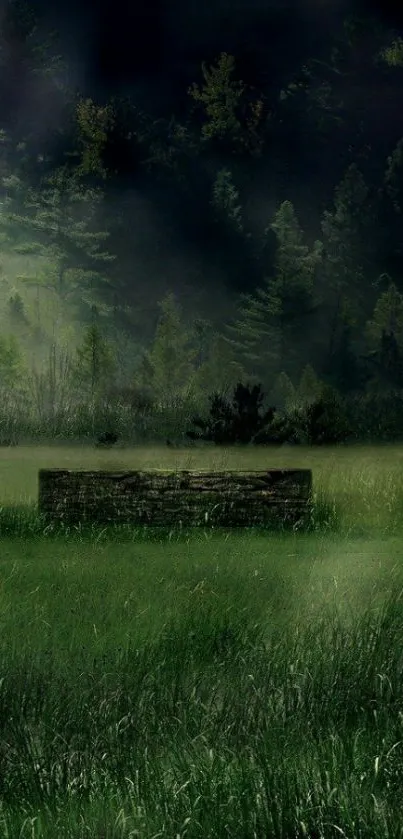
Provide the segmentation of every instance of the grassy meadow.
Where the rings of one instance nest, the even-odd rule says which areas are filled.
[[[22,446],[0,452],[0,836],[6,839],[147,839],[303,839],[382,839],[402,838],[401,803],[403,784],[403,567],[403,448],[395,446],[322,449],[169,449],[161,446],[103,451],[88,447]],[[36,510],[38,469],[53,466],[71,468],[262,468],[289,466],[312,468],[314,489],[312,521],[308,532],[198,531],[155,533],[125,529],[68,530],[63,533],[42,525]]]

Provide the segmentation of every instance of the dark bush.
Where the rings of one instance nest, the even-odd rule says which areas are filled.
[[[354,439],[363,441],[398,442],[403,439],[403,390],[395,389],[383,392],[376,392],[356,395],[346,400],[347,412],[350,425],[354,430]]]
[[[301,433],[295,415],[296,412],[275,415],[272,421],[270,422],[254,435],[252,442],[256,445],[281,445],[285,443],[292,443],[297,444],[301,442],[300,437]]]
[[[262,405],[264,398],[260,385],[248,386],[238,383],[233,394],[232,405],[222,394],[214,393],[209,398],[211,405],[208,419],[195,416],[192,420],[194,425],[201,430],[197,432],[190,430],[185,433],[191,439],[208,440],[220,444],[249,443],[254,436],[274,418],[275,408],[270,408],[265,413],[261,414]]]
[[[254,444],[275,444],[280,445],[286,443],[311,445],[332,444],[344,441],[351,435],[350,425],[342,402],[331,388],[325,388],[321,397],[306,406],[293,409],[275,417],[272,422],[258,432],[253,439]]]
[[[346,441],[351,435],[351,429],[343,402],[331,388],[325,388],[321,397],[305,408],[303,412],[303,424],[306,437],[306,442],[310,445],[334,444]]]

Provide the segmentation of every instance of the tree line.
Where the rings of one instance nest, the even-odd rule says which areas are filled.
[[[68,86],[65,64],[41,32],[37,19],[16,3],[8,3],[0,38],[17,43],[25,82],[40,79],[40,96],[49,96],[60,121],[43,129],[32,119],[15,127],[15,110],[7,105],[6,81],[0,81],[0,98],[9,117],[1,131],[1,197],[0,232],[2,255],[3,314],[0,347],[1,389],[10,397],[29,388],[44,417],[50,406],[111,401],[176,410],[185,404],[206,406],[212,392],[229,393],[240,382],[260,383],[268,397],[285,410],[303,394],[310,398],[326,386],[345,399],[390,398],[390,393],[403,393],[403,304],[401,230],[403,203],[403,137],[396,134],[398,126],[389,126],[389,148],[381,143],[363,105],[358,126],[357,104],[339,98],[364,69],[368,79],[389,84],[394,105],[400,102],[396,88],[403,72],[403,41],[375,21],[345,19],[326,61],[311,59],[276,91],[240,79],[235,56],[222,52],[211,65],[202,65],[199,79],[188,86],[188,112],[166,119],[142,112],[131,99],[116,96],[102,103]],[[207,300],[207,312],[182,312],[180,296],[169,289],[157,303],[153,317],[145,317],[133,277],[130,212],[114,212],[122,185],[142,189],[161,200],[162,221],[173,217],[175,224],[227,279],[235,314],[225,323],[212,318],[214,299]],[[279,146],[284,142],[284,156],[293,164],[293,140],[303,109],[305,130],[320,165],[340,148],[345,165],[315,220],[304,232],[304,216],[293,199],[293,176],[277,190],[276,209],[253,224],[247,187],[251,179],[272,168],[273,180],[279,184]],[[310,173],[313,149],[299,155]],[[340,164],[332,169],[333,181]]]

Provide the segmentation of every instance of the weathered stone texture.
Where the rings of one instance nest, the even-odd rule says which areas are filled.
[[[274,518],[294,523],[304,518],[309,507],[312,487],[312,470],[292,469],[257,471],[237,471],[215,472],[188,471],[170,472],[161,471],[139,472],[78,471],[54,469],[44,469],[39,471],[39,511],[52,519],[68,522],[129,523],[136,525],[165,526],[180,524],[187,526],[238,526],[269,525]]]

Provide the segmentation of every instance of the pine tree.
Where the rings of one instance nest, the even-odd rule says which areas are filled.
[[[79,99],[76,108],[76,120],[80,162],[77,170],[81,176],[98,176],[105,180],[107,173],[103,158],[108,139],[109,133],[114,126],[114,117],[112,105],[99,106],[91,99]]]
[[[366,334],[369,350],[375,350],[379,345],[383,330],[388,334],[393,333],[401,350],[403,350],[403,296],[398,290],[395,284],[392,282],[387,290],[380,295],[374,309],[372,318],[367,321],[366,330]]]
[[[152,371],[152,386],[162,405],[172,405],[177,397],[185,396],[193,375],[193,368],[192,364],[196,352],[189,346],[190,336],[181,323],[181,311],[173,293],[169,293],[159,304],[161,312],[152,346],[147,355]]]
[[[243,369],[235,360],[233,351],[223,336],[214,332],[211,336],[205,359],[196,370],[192,379],[192,390],[200,405],[207,406],[208,398],[214,391],[222,395],[227,395],[243,377]]]
[[[274,232],[277,242],[277,249],[272,275],[266,278],[264,286],[251,295],[241,295],[240,318],[226,330],[234,337],[228,339],[231,345],[239,354],[248,371],[253,372],[270,388],[272,378],[279,370],[298,371],[303,361],[303,350],[306,339],[307,322],[316,305],[314,296],[315,274],[321,258],[320,244],[316,243],[311,251],[303,242],[303,236],[292,203],[287,201],[280,206],[267,233]]]
[[[381,294],[375,306],[372,318],[367,321],[366,332],[367,344],[369,351],[366,357],[373,374],[373,383],[386,388],[403,386],[403,297],[397,289],[395,284],[391,283],[387,291]]]
[[[215,143],[221,149],[239,153],[245,150],[252,154],[260,154],[263,145],[262,130],[265,116],[263,96],[258,95],[241,81],[235,79],[235,60],[233,56],[222,52],[216,63],[209,68],[202,64],[203,84],[201,88],[194,83],[187,92],[203,110],[204,120],[201,131],[202,141]]]
[[[385,62],[389,67],[395,67],[399,68],[403,67],[403,40],[400,36],[390,41],[392,42],[380,51],[380,56]]]
[[[390,156],[387,158],[383,186],[380,192],[380,210],[382,214],[380,220],[381,233],[380,237],[382,262],[382,268],[389,270],[392,275],[400,276],[402,267],[403,248],[402,237],[403,193],[402,181],[403,175],[403,138],[398,141]]]
[[[240,302],[238,307],[239,317],[233,324],[225,326],[230,337],[224,336],[230,347],[240,360],[244,374],[253,374],[258,375],[262,370],[261,377],[264,384],[273,376],[279,363],[281,342],[280,328],[281,300],[273,287],[273,283],[267,282],[263,288],[258,288],[254,295],[240,295]]]
[[[115,360],[112,347],[103,337],[100,327],[94,317],[93,322],[85,328],[82,344],[76,349],[76,361],[73,374],[74,380],[80,389],[86,389],[94,401],[106,393],[112,382],[115,371]]]
[[[64,165],[43,179],[42,187],[38,191],[28,187],[22,200],[23,187],[20,178],[10,185],[10,179],[2,180],[8,190],[1,224],[8,238],[10,249],[17,253],[32,252],[43,259],[43,268],[34,275],[20,277],[27,285],[46,289],[56,294],[61,304],[68,301],[79,306],[82,317],[87,318],[95,301],[102,311],[109,311],[108,298],[110,291],[104,275],[99,269],[99,265],[107,263],[116,258],[101,249],[102,243],[109,237],[107,232],[94,230],[96,218],[102,201],[102,194],[100,190],[82,186],[79,178]]]
[[[231,229],[238,233],[243,233],[242,210],[239,201],[239,193],[234,185],[231,171],[225,168],[219,170],[213,185],[213,193],[212,204],[218,220],[225,220]]]
[[[307,364],[303,370],[297,390],[297,395],[299,403],[303,405],[309,404],[319,398],[322,392],[322,386],[316,373],[311,364]]]
[[[303,234],[291,202],[285,201],[280,207],[271,226],[277,237],[278,247],[275,262],[274,286],[281,302],[280,315],[280,369],[288,368],[290,372],[296,373],[300,372],[307,346],[306,336],[312,321],[312,316],[318,306],[315,297],[315,280],[317,271],[321,261],[321,245],[316,241],[311,251],[303,242]]]
[[[199,369],[206,360],[208,355],[209,347],[212,331],[212,322],[203,318],[196,318],[193,324],[193,342],[195,350],[195,370]]]
[[[26,372],[26,368],[21,349],[17,339],[13,334],[0,336],[0,392],[3,396],[10,391],[15,391],[21,385],[24,373]]]
[[[322,222],[323,240],[323,267],[321,273],[321,283],[320,294],[322,302],[320,309],[321,322],[326,324],[326,335],[322,332],[321,339],[325,355],[324,372],[331,374],[337,354],[340,350],[342,342],[346,337],[345,326],[351,327],[358,336],[362,330],[368,293],[365,297],[364,270],[369,272],[369,246],[364,237],[369,233],[371,221],[371,208],[369,204],[369,191],[362,175],[354,163],[347,170],[340,184],[336,187],[333,212],[325,211]]]
[[[298,400],[296,389],[288,375],[283,370],[276,378],[269,395],[269,401],[279,410],[291,411],[297,404]]]

